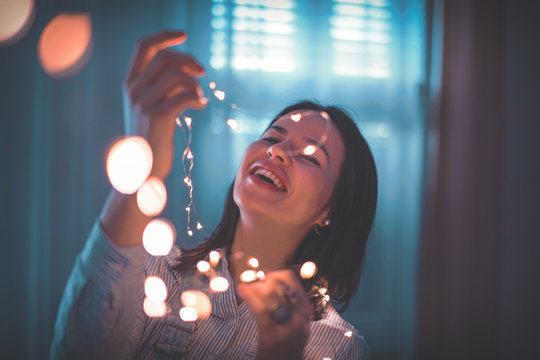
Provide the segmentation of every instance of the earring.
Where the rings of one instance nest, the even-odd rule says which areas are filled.
[[[314,226],[314,232],[318,235],[316,236],[320,236],[320,230],[325,228],[331,225],[331,223],[330,219],[326,219],[323,223],[323,226],[320,226],[320,225],[316,223]]]

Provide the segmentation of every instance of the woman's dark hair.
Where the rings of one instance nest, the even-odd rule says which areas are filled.
[[[317,234],[314,229],[307,234],[293,256],[292,265],[300,265],[307,261],[316,262],[318,269],[316,276],[308,280],[302,280],[304,288],[315,307],[316,318],[320,317],[323,303],[319,288],[326,287],[328,295],[338,311],[344,311],[348,306],[351,299],[357,291],[362,271],[367,240],[373,223],[377,200],[377,179],[375,163],[368,145],[355,123],[345,111],[335,106],[324,106],[311,101],[303,101],[287,107],[277,114],[268,127],[284,115],[293,111],[308,110],[325,111],[339,131],[345,145],[345,157],[329,204],[331,225],[323,228]],[[233,198],[233,182],[227,195],[221,221],[211,236],[202,244],[190,250],[184,250],[177,269],[184,270],[191,268],[200,260],[206,257],[212,249],[231,246],[239,216],[239,209]]]

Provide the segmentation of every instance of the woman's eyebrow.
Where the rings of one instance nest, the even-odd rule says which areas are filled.
[[[273,129],[277,131],[282,134],[286,135],[288,134],[288,130],[278,125],[273,125],[269,128],[270,129],[268,130]]]

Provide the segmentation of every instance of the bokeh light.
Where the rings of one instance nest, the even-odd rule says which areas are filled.
[[[39,60],[45,72],[54,77],[60,78],[72,75],[81,70],[89,60],[92,49],[92,32],[91,19],[88,13],[67,13],[58,15],[50,21],[43,31],[39,39],[38,52]]]
[[[149,177],[137,191],[137,203],[140,210],[144,215],[151,217],[159,215],[165,207],[167,200],[167,192],[163,181],[156,177]]]
[[[161,278],[153,276],[151,276],[146,278],[144,286],[146,297],[152,300],[157,300],[164,301],[167,297],[167,289],[165,284]]]
[[[215,89],[214,94],[216,97],[217,98],[222,101],[225,99],[225,92],[221,90],[216,90]]]
[[[164,301],[158,300],[153,300],[149,298],[145,298],[143,304],[143,309],[146,315],[150,317],[161,317],[165,315],[166,313],[166,305]]]
[[[143,243],[144,247],[148,253],[154,256],[163,256],[169,253],[175,241],[175,231],[173,226],[167,221],[163,219],[154,219],[148,223],[143,232]]]
[[[315,274],[317,270],[317,267],[315,263],[311,261],[306,261],[302,266],[300,270],[300,274],[301,278],[306,279],[312,278]]]
[[[264,271],[260,270],[256,273],[258,279],[260,280],[264,280],[265,279],[265,275]]]
[[[216,266],[219,262],[220,258],[220,253],[217,251],[214,250],[209,253],[209,257],[210,263],[212,266]]]
[[[258,268],[259,266],[259,262],[257,258],[251,257],[253,258],[248,259],[248,265],[252,267],[253,268]]]
[[[299,122],[301,119],[302,118],[302,114],[300,113],[295,113],[297,114],[292,114],[290,115],[290,119],[296,122]]]
[[[230,118],[226,120],[226,124],[233,130],[237,130],[239,125],[238,126],[238,122],[234,119]]]
[[[353,335],[352,331],[348,330],[350,331],[346,331],[344,334],[344,336],[348,337],[352,337],[352,333]]]
[[[198,318],[197,310],[191,307],[182,307],[179,312],[179,315],[182,320],[186,322],[192,322],[197,320]]]
[[[317,148],[313,145],[309,145],[304,148],[303,153],[306,155],[310,155],[314,154]]]
[[[202,260],[197,263],[197,268],[199,272],[204,273],[208,272],[210,269],[210,264],[206,261]]]
[[[197,290],[188,290],[181,293],[181,301],[184,306],[193,308],[196,311],[198,319],[204,319],[209,317],[212,310],[212,306],[208,295],[201,291]]]
[[[35,15],[35,8],[33,0],[0,0],[0,45],[7,45],[15,43],[25,35],[31,26]]]
[[[218,292],[223,292],[227,290],[229,286],[228,280],[226,278],[222,277],[214,277],[210,282],[210,287],[213,291]]]
[[[252,270],[247,270],[243,272],[242,272],[240,276],[240,280],[243,282],[248,283],[252,282],[258,279],[256,271]]]
[[[153,159],[152,151],[150,146],[144,138],[136,136],[131,136],[117,141],[112,147],[108,154],[106,165],[108,177],[113,187],[120,192],[126,194],[130,194],[135,193],[148,177],[151,171]]]

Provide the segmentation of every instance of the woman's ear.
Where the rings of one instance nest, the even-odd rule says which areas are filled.
[[[330,214],[331,212],[329,208],[327,209],[325,209],[317,219],[315,223],[321,227],[329,226],[331,222],[330,218]]]

